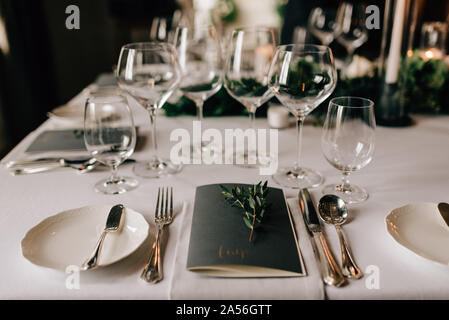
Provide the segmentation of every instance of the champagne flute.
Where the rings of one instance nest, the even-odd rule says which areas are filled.
[[[188,98],[195,102],[197,109],[197,120],[201,123],[203,120],[203,106],[205,101],[219,91],[222,85],[222,62],[221,47],[216,30],[212,25],[203,25],[192,28],[182,27],[178,27],[175,34],[174,44],[177,50],[178,59],[183,77],[180,86],[180,91]],[[208,147],[202,142],[201,142],[201,151]]]
[[[308,20],[308,24],[309,30],[314,36],[318,38],[323,45],[328,46],[334,41],[335,36],[337,36],[339,32],[338,24],[336,22],[337,14],[335,10],[324,10],[318,7],[312,10]]]
[[[323,188],[323,193],[337,195],[348,203],[359,203],[364,201],[368,198],[368,194],[363,188],[349,184],[348,177],[350,173],[359,170],[367,165],[371,162],[373,156],[375,143],[375,128],[374,103],[370,100],[357,97],[339,97],[331,100],[324,126],[321,142],[324,155],[327,161],[333,166],[342,172],[343,178],[341,184],[332,184]]]
[[[255,116],[257,108],[272,98],[273,94],[268,85],[268,72],[275,49],[276,45],[276,37],[274,29],[266,28],[244,28],[233,30],[228,47],[225,71],[225,88],[232,97],[244,105],[249,113],[250,123],[250,129],[255,133]],[[244,159],[244,165],[250,167],[257,164],[257,160],[267,166],[266,160],[261,161],[260,157],[255,160],[257,153],[256,146],[250,144],[248,152],[237,156]]]
[[[317,172],[311,169],[302,167],[300,159],[302,136],[302,126],[306,116],[327,98],[328,98],[335,88],[337,81],[337,76],[331,49],[329,47],[316,45],[286,45],[277,47],[271,66],[269,74],[269,85],[280,102],[296,117],[297,123],[297,160],[293,167],[282,168],[272,177],[280,186],[298,189],[319,186],[323,181],[323,177]]]
[[[90,93],[85,106],[84,123],[84,140],[87,149],[96,160],[106,165],[111,167],[112,175],[107,179],[103,179],[95,185],[95,190],[107,194],[120,194],[138,187],[138,181],[131,178],[124,178],[117,175],[118,166],[134,152],[136,141],[136,132],[131,111],[128,105],[127,98],[121,93],[119,89],[106,88]]]
[[[180,172],[182,166],[159,157],[157,149],[156,122],[157,109],[160,109],[174,91],[178,88],[181,78],[181,74],[176,55],[176,51],[173,45],[166,43],[147,42],[149,43],[134,43],[126,45],[122,48],[117,69],[117,75],[119,86],[126,91],[133,97],[148,111],[152,128],[152,143],[153,147],[151,159],[145,163],[138,162],[134,167],[134,171],[136,175],[146,178],[156,178]]]
[[[347,57],[345,60],[345,66],[342,74],[345,78],[345,71],[352,61],[355,50],[364,44],[368,39],[368,32],[365,26],[366,15],[365,10],[365,5],[358,3],[342,2],[339,7],[337,13],[337,21],[338,35],[336,38],[337,42],[344,46],[347,52]]]

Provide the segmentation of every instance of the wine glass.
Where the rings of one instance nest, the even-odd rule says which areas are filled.
[[[149,113],[152,130],[152,143],[153,147],[151,159],[145,163],[137,162],[134,168],[135,175],[147,178],[156,178],[180,172],[182,166],[161,158],[158,156],[156,131],[156,120],[157,110],[160,109],[174,91],[178,88],[181,78],[181,74],[174,46],[168,43],[157,42],[150,42],[146,43],[139,43],[127,44],[122,48],[117,69],[117,75],[119,86],[126,91],[140,103]]]
[[[342,2],[339,7],[337,13],[338,36],[336,38],[337,42],[344,46],[348,54],[345,60],[345,66],[344,71],[352,61],[355,50],[365,43],[368,39],[368,32],[365,25],[366,16],[365,9],[365,5],[361,3]],[[343,76],[345,76],[345,72],[342,72]]]
[[[337,18],[337,12],[334,10],[324,10],[319,7],[312,9],[309,17],[308,22],[309,31],[317,38],[318,38],[323,45],[328,46],[333,42],[334,38],[338,35],[339,31],[338,26],[336,22]]]
[[[272,98],[273,94],[268,85],[268,72],[276,46],[276,37],[274,29],[266,28],[242,28],[233,31],[228,46],[224,82],[227,92],[235,99],[245,106],[249,113],[250,123],[250,129],[255,132],[255,116],[257,108]],[[255,160],[257,152],[255,145],[250,145],[247,153],[237,154],[237,158],[243,159],[244,165],[250,167],[257,164],[257,160],[261,161],[260,157]],[[263,164],[267,166],[267,159],[264,159]]]
[[[169,34],[169,27],[167,18],[163,17],[154,17],[152,21],[151,27],[150,29],[149,40],[155,42],[160,41],[162,42],[167,41]]]
[[[342,172],[343,178],[341,184],[332,184],[323,188],[322,192],[325,194],[333,194],[339,196],[348,203],[359,203],[364,201],[368,198],[368,194],[363,188],[349,184],[348,177],[350,173],[359,170],[367,165],[371,162],[373,156],[375,143],[375,128],[374,103],[370,100],[357,97],[339,97],[331,100],[326,118],[321,142],[324,155],[327,161],[333,166]]]
[[[205,101],[219,91],[222,85],[222,62],[221,47],[216,30],[212,25],[203,25],[192,28],[184,27],[178,27],[175,34],[174,43],[177,50],[178,60],[181,68],[182,76],[182,80],[180,86],[180,91],[188,98],[195,102],[197,109],[197,120],[201,123],[203,119],[203,106]],[[201,149],[207,148],[207,145],[202,142]]]
[[[107,179],[103,179],[95,185],[96,191],[106,194],[120,194],[138,187],[138,181],[131,178],[124,178],[117,175],[118,166],[134,152],[136,141],[136,132],[131,111],[128,105],[127,98],[121,93],[119,89],[105,88],[90,93],[85,105],[84,122],[84,140],[87,149],[96,160],[106,165],[111,167],[112,175]]]
[[[337,76],[331,49],[329,47],[317,45],[284,45],[277,48],[270,68],[269,77],[269,85],[280,102],[296,117],[297,123],[297,160],[293,167],[282,168],[272,177],[280,186],[299,189],[300,188],[317,187],[323,182],[323,177],[316,171],[301,166],[300,159],[302,136],[302,125],[307,115],[312,111],[327,98],[328,98],[335,88],[337,81]]]

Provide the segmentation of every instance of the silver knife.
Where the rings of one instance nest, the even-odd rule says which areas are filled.
[[[324,283],[334,286],[339,287],[345,284],[346,280],[339,265],[337,264],[333,255],[328,246],[321,227],[320,221],[313,202],[307,189],[301,189],[299,193],[299,203],[307,229],[314,241],[312,243],[318,256],[322,276]]]
[[[85,261],[81,267],[82,270],[87,270],[92,269],[98,266],[98,260],[106,234],[111,232],[115,232],[119,230],[123,215],[124,211],[124,205],[115,205],[110,211],[107,219],[106,226],[98,242],[94,251],[90,257]]]
[[[70,159],[60,158],[41,158],[33,160],[13,160],[6,163],[5,167],[11,169],[18,167],[24,168],[31,167],[33,168],[38,167],[42,167],[52,165],[56,167],[60,166],[61,162],[69,164],[80,165],[85,163],[93,159],[91,158]],[[127,159],[122,163],[134,163],[137,161],[133,159]]]

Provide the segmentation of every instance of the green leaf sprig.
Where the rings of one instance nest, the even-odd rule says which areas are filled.
[[[267,211],[268,211],[269,205],[266,198],[269,191],[268,186],[268,180],[262,186],[262,182],[249,187],[240,187],[238,186],[229,191],[225,186],[219,185],[225,198],[232,206],[237,207],[243,210],[243,219],[246,226],[251,230],[249,241],[250,243],[253,238],[254,230],[260,226]]]

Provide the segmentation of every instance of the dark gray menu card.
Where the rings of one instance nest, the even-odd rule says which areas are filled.
[[[35,140],[29,146],[26,151],[28,153],[39,152],[62,151],[87,151],[84,140],[84,133],[83,129],[69,129],[65,130],[48,130],[43,132],[39,134]],[[136,152],[145,142],[145,138],[137,135]],[[119,135],[122,133],[118,130],[116,134]],[[140,131],[136,127],[136,132]]]
[[[303,262],[290,212],[288,208],[284,194],[281,189],[271,188],[267,196],[267,200],[270,206],[261,225],[255,229],[253,239],[249,242],[250,230],[245,224],[242,217],[242,212],[239,208],[233,207],[225,200],[219,184],[199,186],[196,191],[188,255],[187,270],[205,275],[219,277],[286,277],[305,276],[306,272]],[[236,186],[236,184],[221,184],[230,190]],[[249,187],[249,185],[237,184],[241,187]]]
[[[86,151],[84,140],[84,135],[82,129],[71,129],[67,130],[50,130],[42,132],[32,143],[25,152],[35,152],[58,151]]]

